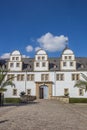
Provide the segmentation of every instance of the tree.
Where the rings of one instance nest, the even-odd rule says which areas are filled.
[[[87,90],[87,76],[85,74],[81,73],[81,75],[84,80],[77,80],[74,86],[77,87],[84,89],[85,89],[86,92]]]
[[[4,104],[3,103],[3,98],[2,100],[3,96],[3,92],[7,90],[6,87],[6,86],[11,85],[11,86],[15,86],[15,84],[10,80],[14,78],[15,77],[8,78],[10,79],[5,79],[8,71],[3,71],[5,70],[0,69],[0,105]]]

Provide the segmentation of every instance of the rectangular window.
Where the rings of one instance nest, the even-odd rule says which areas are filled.
[[[73,57],[69,56],[69,60],[70,59]]]
[[[12,57],[12,60],[15,60],[15,57]]]
[[[14,74],[8,74],[7,76],[7,80],[9,80],[13,81],[14,79]]]
[[[27,81],[34,81],[34,74],[28,74],[27,77]]]
[[[41,80],[44,81],[45,77],[44,79],[44,74],[41,75]]]
[[[48,81],[49,79],[49,74],[42,74],[41,76],[41,80],[44,81]]]
[[[65,59],[67,59],[67,56],[65,56]]]
[[[17,89],[13,89],[13,96],[17,96]]]
[[[49,79],[49,75],[47,73],[45,76],[45,80],[48,81]]]
[[[20,67],[20,63],[16,63],[16,67]]]
[[[42,64],[42,67],[45,67],[46,65],[46,63],[44,61]]]
[[[72,74],[72,81],[75,80],[75,81],[80,79],[80,75],[78,74]]]
[[[73,66],[73,62],[70,62],[70,66]]]
[[[56,74],[56,80],[63,81],[64,79],[64,74]]]
[[[16,57],[16,60],[19,60],[19,57]]]
[[[27,95],[31,95],[31,89],[27,89]]]
[[[12,63],[10,63],[10,67],[13,67],[15,65]]]
[[[39,63],[36,63],[36,67],[39,67]]]
[[[38,60],[40,60],[40,56],[38,56]]]
[[[21,81],[24,81],[24,75],[21,75]]]
[[[83,91],[84,90],[80,88],[79,91],[79,96],[83,96],[84,95]]]
[[[24,74],[20,75],[19,73],[17,76],[17,81],[24,81]]]
[[[66,62],[63,62],[63,66],[66,66]]]
[[[46,57],[42,56],[42,60],[46,59],[44,58]]]

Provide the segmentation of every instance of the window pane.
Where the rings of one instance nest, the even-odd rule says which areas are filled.
[[[13,95],[16,96],[17,94],[17,89],[13,89]]]
[[[66,66],[66,62],[63,62],[63,66]]]

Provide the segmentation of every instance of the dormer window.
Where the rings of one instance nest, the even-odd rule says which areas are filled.
[[[46,65],[46,63],[44,61],[42,64],[42,67],[45,67]]]
[[[16,57],[16,60],[19,60],[19,57]]]
[[[70,59],[73,57],[69,56],[69,60]]]
[[[63,62],[63,66],[66,66],[66,62]]]
[[[10,63],[10,67],[13,67],[14,64],[12,63]]]
[[[39,63],[36,63],[36,67],[39,67]]]
[[[67,56],[65,56],[65,59],[67,59]]]
[[[70,66],[73,66],[73,62],[70,62]]]
[[[12,57],[12,60],[15,60],[15,57]]]
[[[38,60],[40,60],[40,56],[38,56]]]
[[[20,67],[20,63],[16,63],[16,67]]]
[[[46,57],[42,56],[42,60],[46,59],[44,58]]]

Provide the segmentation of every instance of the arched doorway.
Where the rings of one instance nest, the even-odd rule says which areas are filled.
[[[48,86],[44,85],[43,85],[39,87],[39,98],[42,99],[48,99]]]

